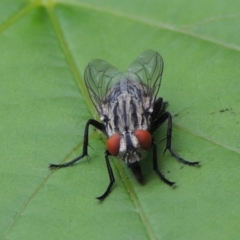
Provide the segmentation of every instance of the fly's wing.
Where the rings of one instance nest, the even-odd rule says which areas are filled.
[[[142,86],[143,91],[150,99],[150,103],[153,104],[155,100],[161,84],[161,80],[164,64],[163,65],[163,60],[159,53],[153,50],[147,50],[142,53],[139,56],[134,62],[130,65],[126,74],[127,75],[134,80],[139,82]]]
[[[121,74],[118,69],[111,65],[105,61],[97,59],[92,61],[91,61],[86,68],[84,75],[85,84],[86,84],[88,91],[89,95],[97,110],[100,114],[103,112],[102,109],[103,101],[108,91],[115,83],[119,82],[121,75]]]

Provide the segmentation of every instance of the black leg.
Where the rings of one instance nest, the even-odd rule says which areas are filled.
[[[109,154],[107,150],[105,153],[105,158],[108,172],[109,176],[110,182],[106,190],[103,195],[100,196],[95,199],[97,199],[101,201],[105,199],[108,196],[115,181],[114,175],[110,164],[108,156],[109,156]]]
[[[171,146],[172,134],[172,117],[170,113],[169,112],[165,112],[164,114],[166,119],[168,119],[167,136],[166,149],[165,147],[164,153],[166,150],[170,150],[168,151],[180,162],[187,165],[194,166],[199,166],[199,162],[190,162],[186,160],[181,157],[173,150]]]
[[[199,162],[190,162],[186,160],[181,157],[173,150],[171,146],[172,134],[172,117],[170,113],[169,112],[165,112],[155,123],[158,127],[162,125],[162,123],[168,120],[167,134],[166,139],[167,139],[166,143],[166,147],[164,151],[165,154],[166,150],[168,150],[178,161],[184,164],[192,166],[199,166]]]
[[[152,121],[151,126],[150,133],[153,133],[157,128],[161,126],[161,124],[166,120],[162,119],[162,116],[165,112],[165,110],[168,104],[166,103],[168,102],[163,102],[163,100],[162,98],[158,98],[154,104],[154,110],[152,114],[151,115]]]
[[[158,167],[157,158],[157,150],[156,143],[157,142],[153,141],[153,168],[157,174],[163,182],[170,186],[174,186],[175,182],[172,182],[165,178],[163,174],[160,171]]]
[[[59,168],[67,167],[72,165],[76,162],[83,158],[84,157],[88,155],[88,141],[89,125],[91,125],[100,130],[104,132],[104,128],[105,129],[103,124],[98,122],[98,121],[91,119],[86,123],[84,134],[83,149],[83,150],[81,155],[70,161],[66,163],[60,164],[50,164],[49,167],[50,169]]]

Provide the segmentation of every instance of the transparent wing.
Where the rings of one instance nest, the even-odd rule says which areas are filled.
[[[100,111],[101,113],[101,107],[104,97],[105,99],[106,94],[111,87],[112,86],[116,83],[119,82],[122,74],[119,70],[105,61],[97,59],[92,61],[91,61],[86,68],[84,75],[85,84],[86,84],[90,97],[99,113]]]
[[[126,72],[128,75],[132,75],[132,77],[135,80],[140,82],[147,86],[147,88],[144,88],[144,92],[150,97],[155,98],[159,90],[161,83],[161,79],[164,65],[163,60],[159,53],[153,50],[147,50],[142,53],[139,56],[129,67],[127,72]]]

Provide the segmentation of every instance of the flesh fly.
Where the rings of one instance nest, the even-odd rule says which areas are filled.
[[[153,149],[153,169],[164,183],[173,186],[175,183],[166,179],[159,169],[157,159],[157,146],[152,135],[156,129],[162,125],[165,121],[168,121],[165,152],[167,149],[176,159],[185,164],[190,165],[199,165],[199,162],[191,162],[187,161],[178,155],[171,147],[172,131],[172,117],[170,113],[166,111],[166,104],[161,97],[157,99],[157,94],[160,87],[163,68],[163,60],[159,53],[152,50],[147,50],[140,55],[129,67],[123,74],[119,70],[103,60],[94,60],[90,62],[86,68],[84,75],[85,83],[92,101],[101,119],[101,123],[93,119],[88,120],[85,127],[83,146],[82,154],[71,161],[63,164],[50,164],[50,169],[57,168],[68,167],[88,155],[88,134],[90,125],[103,132],[108,137],[106,145],[105,159],[110,180],[110,182],[105,192],[96,199],[101,200],[108,196],[115,181],[114,175],[109,160],[109,155],[117,156],[123,160],[132,171],[139,183],[143,183],[143,177],[140,165],[140,161],[143,157],[145,152],[152,147]]]

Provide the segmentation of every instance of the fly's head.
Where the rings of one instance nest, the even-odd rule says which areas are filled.
[[[121,134],[119,133],[113,135],[108,138],[107,143],[107,148],[108,152],[112,155],[121,157],[126,163],[129,166],[139,162],[141,159],[144,152],[150,148],[152,144],[152,138],[151,134],[147,131],[146,130],[138,129],[139,130],[131,131],[126,131]]]

